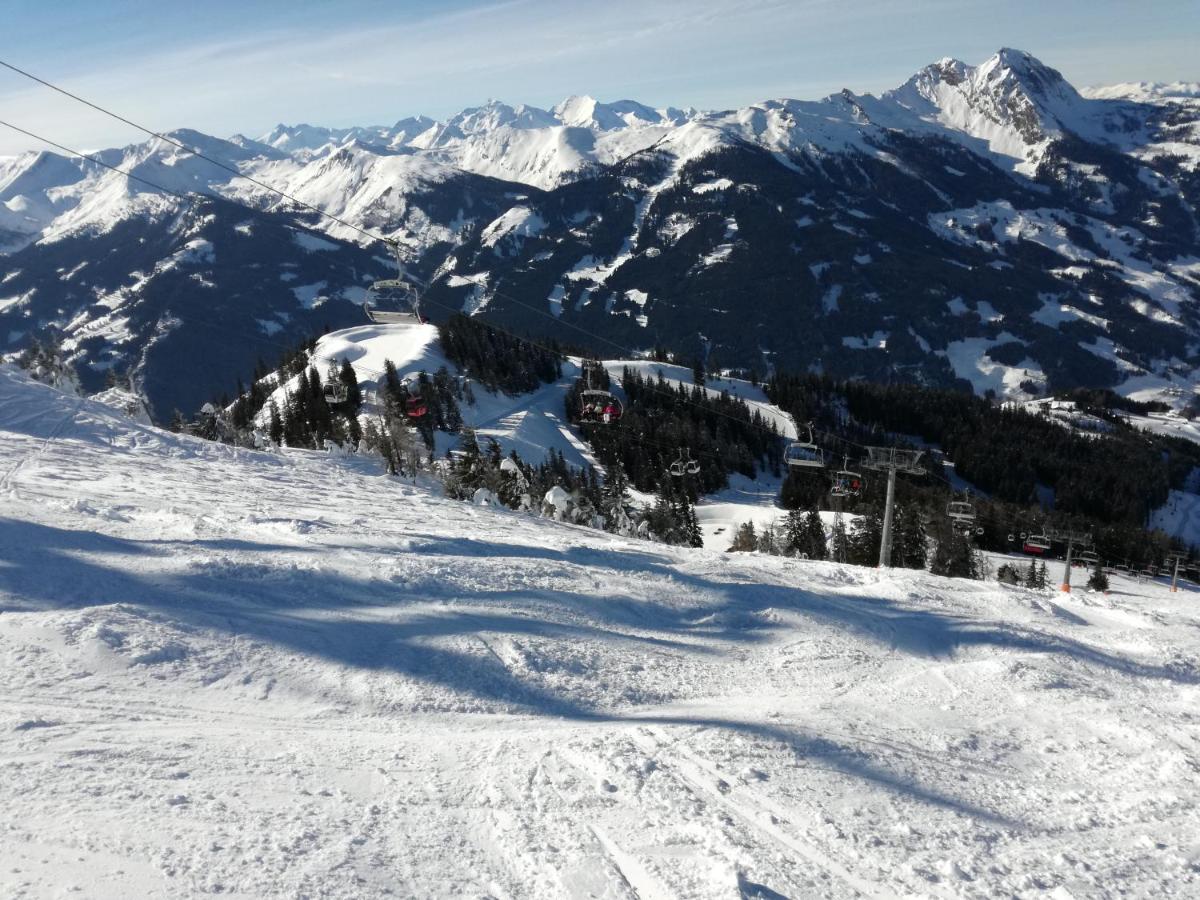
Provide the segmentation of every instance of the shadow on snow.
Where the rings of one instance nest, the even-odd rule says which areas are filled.
[[[298,569],[250,562],[231,565],[219,556],[186,572],[132,574],[121,558],[165,559],[181,541],[136,541],[0,518],[0,614],[32,610],[69,610],[117,603],[152,610],[186,624],[253,638],[350,667],[390,672],[535,715],[587,722],[617,722],[720,728],[782,742],[800,757],[821,760],[843,772],[929,804],[997,824],[1015,825],[1001,816],[921,786],[874,763],[860,750],[802,730],[755,722],[698,717],[619,714],[599,709],[589,702],[532,684],[513,673],[485,639],[489,633],[654,646],[676,654],[714,653],[699,640],[746,644],[763,640],[780,627],[758,615],[769,610],[785,610],[838,627],[914,657],[944,657],[962,648],[988,647],[1025,653],[1055,654],[1134,677],[1197,683],[1196,674],[1120,657],[1074,640],[1024,627],[982,622],[932,610],[913,609],[884,598],[833,598],[782,586],[710,579],[681,573],[655,553],[541,549],[475,540],[427,540],[418,550],[431,557],[537,558],[566,567],[578,565],[668,577],[696,591],[698,602],[681,608],[654,604],[629,596],[598,596],[592,582],[577,591],[503,585],[491,591],[483,580],[467,595],[445,587],[408,586],[377,577],[354,578],[320,569]],[[297,552],[293,546],[224,539],[181,542],[193,551]],[[515,599],[535,608],[537,616],[517,614],[505,607]],[[402,619],[385,618],[383,612],[404,613],[405,603],[423,604]],[[459,636],[467,642],[451,648],[430,640]]]

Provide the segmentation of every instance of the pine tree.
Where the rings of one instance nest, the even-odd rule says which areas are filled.
[[[1087,587],[1095,591],[1106,592],[1109,590],[1109,582],[1101,562],[1097,560],[1087,583]]]
[[[814,507],[809,510],[805,519],[805,541],[806,551],[809,559],[824,560],[828,558],[828,550],[824,528],[819,511]]]
[[[629,513],[628,479],[619,458],[607,464],[604,482],[601,492],[600,509],[606,520],[608,530],[625,535],[632,534],[634,526]]]
[[[847,542],[847,561],[858,565],[874,566],[878,564],[882,539],[882,517],[877,510],[872,510],[854,520]]]
[[[835,522],[831,533],[830,546],[831,558],[838,562],[848,562],[850,557],[849,538],[844,523],[840,517]]]
[[[762,553],[776,555],[779,551],[776,529],[773,523],[768,523],[764,528],[759,531],[757,543],[757,550]]]
[[[686,545],[695,548],[699,548],[703,547],[703,536],[693,504],[688,503],[685,508],[683,527],[684,536]]]
[[[351,414],[356,413],[363,403],[363,395],[354,369],[348,359],[342,357],[338,378],[345,387],[347,392],[346,402]]]
[[[790,556],[804,556],[808,551],[808,540],[809,536],[805,513],[798,509],[793,509],[788,514],[785,520],[784,541],[784,552]]]
[[[978,578],[980,573],[978,560],[968,537],[962,533],[950,523],[943,520],[938,522],[934,555],[930,565],[930,572],[937,575],[964,578]]]
[[[739,527],[729,548],[729,552],[751,552],[757,549],[758,543],[757,535],[753,521],[748,521]]]
[[[906,504],[896,506],[895,519],[893,557],[893,564],[900,567],[915,569],[924,569],[927,564],[927,536],[924,523],[919,510]]]
[[[282,417],[278,406],[275,400],[271,399],[269,403],[269,412],[268,435],[271,441],[278,446],[282,444],[284,433],[284,427]]]

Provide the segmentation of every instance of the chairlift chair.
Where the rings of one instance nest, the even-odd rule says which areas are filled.
[[[700,470],[700,466],[698,461],[691,458],[690,453],[686,448],[681,448],[679,457],[668,466],[668,471],[672,476],[679,477],[698,474]]]
[[[322,391],[324,399],[329,406],[337,406],[345,404],[348,400],[348,390],[346,385],[339,380],[331,380],[322,385]]]
[[[580,421],[587,424],[613,425],[619,422],[623,413],[623,407],[619,400],[610,392],[596,389],[586,389],[580,393]]]
[[[848,469],[848,456],[844,461],[843,468],[834,474],[830,494],[834,497],[852,497],[861,495],[863,487],[863,479],[861,474]]]
[[[410,379],[406,378],[401,383],[402,396],[405,417],[411,420],[423,418],[428,412],[427,403],[422,393]]]
[[[830,492],[833,497],[852,497],[860,495],[863,487],[862,476],[858,473],[847,471],[840,471],[835,474],[833,484]]]
[[[419,394],[410,396],[406,401],[405,406],[405,410],[406,416],[410,419],[415,419],[422,418],[428,414],[427,405],[423,397]]]
[[[415,284],[406,275],[397,243],[388,242],[396,258],[397,278],[375,281],[369,288],[363,306],[368,319],[375,324],[420,324],[424,322],[420,313],[420,295]]]
[[[968,523],[974,522],[976,516],[973,505],[967,501],[951,501],[947,507],[947,516],[953,520]]]
[[[1039,555],[1044,553],[1051,548],[1051,542],[1046,535],[1037,533],[1032,533],[1024,537],[1024,541],[1023,548],[1024,552]]]
[[[807,441],[795,441],[788,444],[785,453],[785,461],[790,467],[805,468],[825,468],[824,452],[814,441],[811,425],[807,425]]]

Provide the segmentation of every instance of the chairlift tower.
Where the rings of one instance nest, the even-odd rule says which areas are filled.
[[[1071,593],[1071,573],[1073,549],[1076,544],[1086,547],[1092,544],[1092,536],[1087,532],[1064,530],[1047,530],[1047,535],[1050,539],[1067,543],[1067,549],[1063,579],[1060,588],[1062,593]]]
[[[1185,558],[1186,554],[1179,552],[1174,552],[1167,556],[1168,560],[1173,562],[1173,567],[1171,585],[1170,591],[1173,593],[1178,591],[1177,583],[1178,583],[1179,572],[1182,560]]]
[[[868,456],[864,461],[864,466],[869,469],[886,472],[888,477],[879,561],[879,568],[891,568],[892,532],[896,475],[900,473],[912,475],[924,475],[925,471],[919,462],[925,451],[901,449],[894,447],[873,447],[867,447]]]

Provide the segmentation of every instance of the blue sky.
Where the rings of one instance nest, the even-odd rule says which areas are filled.
[[[258,136],[280,121],[338,125],[388,123],[419,112],[439,118],[493,98],[548,107],[574,92],[609,100],[632,98],[657,106],[733,107],[769,97],[817,98],[843,88],[877,92],[900,84],[919,67],[947,55],[978,63],[1003,45],[1029,50],[1078,85],[1135,80],[1200,80],[1200,1],[1127,2],[924,0],[917,2],[806,0],[393,0],[138,2],[131,0],[0,0],[0,57],[158,128],[190,127],[223,136],[238,132]],[[138,134],[0,70],[0,116],[73,146],[95,148],[138,140]],[[33,146],[0,128],[0,155]]]

